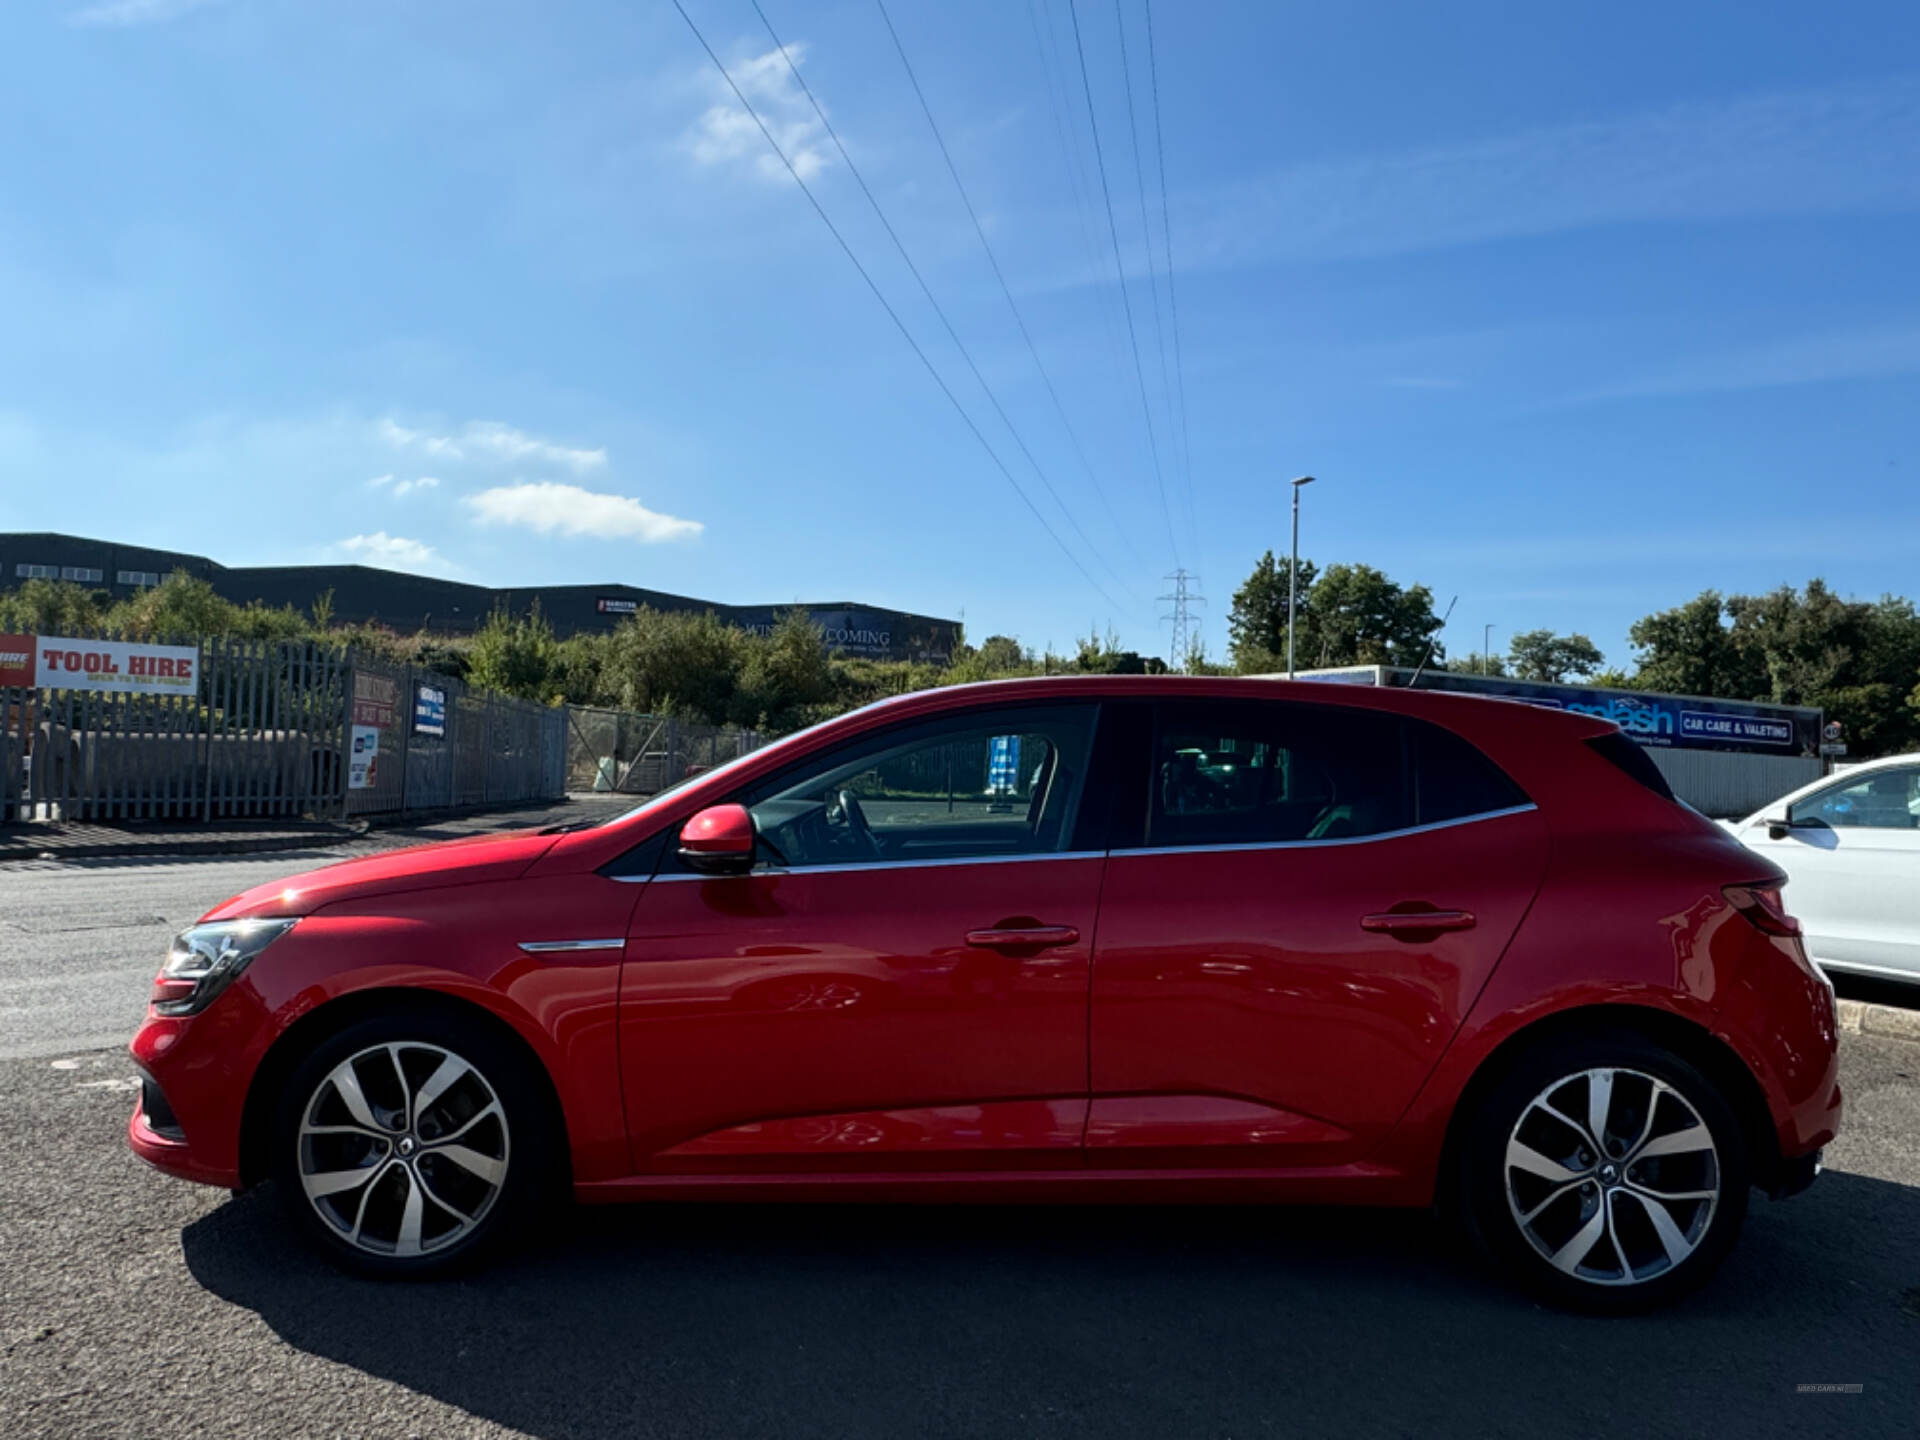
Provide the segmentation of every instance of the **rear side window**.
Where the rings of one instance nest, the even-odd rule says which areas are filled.
[[[1530,799],[1519,786],[1475,746],[1450,731],[1423,721],[1406,721],[1415,777],[1415,822],[1421,825],[1441,823],[1527,805]]]
[[[1616,732],[1586,740],[1588,746],[1636,782],[1665,800],[1676,801],[1676,797],[1665,777],[1642,747],[1621,732]]]
[[[1399,717],[1363,709],[1255,703],[1169,705],[1161,709],[1152,748],[1147,845],[1161,847],[1358,838],[1407,828],[1411,807]]]

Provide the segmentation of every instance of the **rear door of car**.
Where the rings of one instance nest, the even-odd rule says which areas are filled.
[[[1242,1167],[1339,1163],[1361,1153],[1397,1120],[1448,1043],[1530,904],[1546,866],[1545,822],[1514,783],[1460,737],[1433,725],[1359,707],[1238,701],[1162,703],[1140,719],[1132,796],[1116,814],[1092,978],[1088,1158],[1094,1167]]]

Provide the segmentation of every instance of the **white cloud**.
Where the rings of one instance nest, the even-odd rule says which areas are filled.
[[[354,535],[338,542],[333,549],[354,560],[373,565],[418,570],[452,571],[456,568],[447,562],[430,546],[418,540],[389,535],[382,530],[367,534]]]
[[[605,467],[608,459],[605,447],[589,449],[558,444],[497,421],[470,421],[455,435],[439,435],[403,426],[387,417],[377,427],[380,437],[397,450],[415,450],[433,457],[456,462],[470,459],[511,463],[529,460],[566,466],[577,472]]]
[[[163,22],[214,3],[219,0],[107,0],[76,12],[69,17],[69,23],[77,26],[122,28]]]
[[[827,165],[827,131],[792,74],[788,59],[798,66],[806,52],[805,44],[795,43],[769,51],[731,67],[729,73],[803,179],[811,179]],[[752,115],[740,105],[729,86],[708,69],[702,83],[718,99],[697,120],[685,139],[694,160],[706,165],[734,164],[748,159],[762,178],[781,179],[788,173],[778,157],[771,152]]]
[[[519,482],[469,495],[465,501],[479,524],[516,526],[542,534],[609,539],[632,539],[652,543],[695,537],[705,529],[702,523],[652,511],[632,497],[591,491],[575,485],[551,482]]]
[[[422,476],[412,479],[397,479],[391,472],[371,478],[367,483],[370,489],[388,490],[396,499],[417,491],[437,488],[441,482],[436,476]]]

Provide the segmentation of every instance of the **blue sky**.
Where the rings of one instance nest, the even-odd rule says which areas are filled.
[[[1064,648],[1095,625],[1144,650],[1166,647],[1156,597],[1177,562],[1202,577],[1206,640],[1220,655],[1229,596],[1263,548],[1287,545],[1286,479],[1309,470],[1302,550],[1319,561],[1365,561],[1459,601],[1446,641],[1457,652],[1532,626],[1585,631],[1623,663],[1630,621],[1710,587],[1753,590],[1823,574],[1845,594],[1920,593],[1920,8],[1910,4],[1155,4],[1152,15],[1179,328],[1175,367],[1143,0],[1078,0],[1078,16],[1141,362],[1130,349],[1067,0],[888,6],[1073,432],[1063,425],[990,268],[872,0],[761,3],[1020,437],[1010,435],[917,288],[747,0],[688,0],[689,10],[989,442],[1076,558],[1066,558],[955,414],[667,2],[11,0],[0,75],[0,529],[55,528],[265,564],[351,558],[496,583],[622,581],[736,602],[860,598]],[[1135,170],[1117,19],[1124,21],[1143,176]],[[1143,382],[1162,460],[1157,481],[1139,395]]]

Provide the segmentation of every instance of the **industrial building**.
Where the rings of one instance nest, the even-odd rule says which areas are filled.
[[[1623,732],[1645,748],[1678,797],[1713,818],[1744,816],[1824,774],[1822,751],[1823,712],[1814,708],[1482,676],[1427,669],[1418,673],[1418,687],[1486,696],[1593,715],[1619,724]],[[1298,672],[1297,679],[1332,683],[1408,686],[1417,672],[1407,667],[1364,665]]]
[[[522,617],[536,604],[560,636],[610,629],[637,610],[712,612],[721,620],[752,632],[767,633],[784,611],[804,608],[833,652],[872,659],[947,662],[960,636],[957,622],[847,601],[798,602],[776,605],[735,605],[615,583],[496,588],[354,564],[230,567],[198,555],[50,533],[0,533],[0,590],[36,578],[73,581],[123,600],[178,570],[207,581],[222,597],[239,604],[254,602],[308,612],[319,596],[330,593],[332,619],[341,623],[377,623],[401,632],[471,633],[498,609]]]

